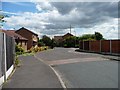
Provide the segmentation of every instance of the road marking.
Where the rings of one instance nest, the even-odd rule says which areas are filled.
[[[35,55],[33,56],[38,60],[39,60],[50,67],[53,71],[57,77],[60,83],[64,90],[67,90],[67,88],[64,82],[58,72],[50,65],[47,64],[49,63],[47,63],[43,60],[39,58]]]
[[[58,72],[50,65],[49,64],[50,67],[54,72],[58,78],[61,84],[64,89],[65,90],[67,90],[67,88],[64,82]]]
[[[108,59],[102,58],[98,58],[94,57],[96,58],[77,58],[69,59],[61,60],[47,61],[45,62],[48,63],[48,64],[53,66],[56,65],[67,64],[81,62],[86,62],[97,61],[110,60]]]

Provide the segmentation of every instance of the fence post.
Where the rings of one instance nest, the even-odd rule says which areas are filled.
[[[89,41],[89,51],[91,51],[91,41]]]
[[[80,45],[80,40],[79,43],[79,50],[81,46]]]
[[[3,36],[4,34],[4,40],[3,38],[4,44],[4,65],[5,63],[4,68],[4,80],[6,83],[6,75],[7,67],[6,63],[7,65],[6,60],[6,34],[4,32]]]
[[[100,39],[100,54],[102,51],[102,44],[101,46],[102,43]]]
[[[83,51],[84,49],[84,40],[83,42]]]
[[[110,55],[112,52],[112,44],[110,39]]]

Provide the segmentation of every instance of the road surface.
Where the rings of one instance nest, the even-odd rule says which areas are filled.
[[[67,88],[118,88],[118,61],[112,61],[108,59],[102,58],[102,56],[98,54],[89,53],[79,52],[75,52],[73,48],[55,48],[54,50],[50,50],[37,53],[35,56],[41,60],[45,63],[52,66],[59,74]]]

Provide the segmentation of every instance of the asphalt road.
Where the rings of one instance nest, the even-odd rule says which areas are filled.
[[[74,49],[70,48],[56,48],[53,50],[51,50],[37,53],[36,56],[42,60],[46,63],[53,66],[54,69],[58,72],[65,84],[67,88],[118,88],[118,61],[113,61],[106,59],[102,58],[101,55],[97,54],[89,53],[79,52],[75,52]]]

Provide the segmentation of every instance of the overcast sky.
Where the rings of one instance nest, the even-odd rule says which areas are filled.
[[[62,35],[68,32],[70,32],[70,24],[72,27],[72,34],[76,35],[75,34],[75,31],[77,36],[80,36],[84,34],[92,34],[96,31],[102,33],[105,39],[117,39],[118,37],[118,3],[116,2],[3,2],[2,7],[3,13],[9,16],[4,19],[8,22],[5,23],[3,28],[6,29],[20,29],[18,28],[23,27],[27,28],[36,33],[40,35],[38,36],[47,35],[52,37],[55,35]]]

